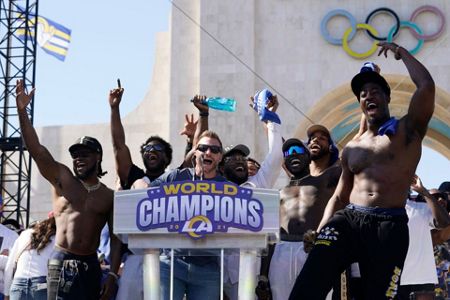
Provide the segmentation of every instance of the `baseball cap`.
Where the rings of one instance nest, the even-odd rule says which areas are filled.
[[[330,166],[332,165],[338,160],[339,156],[339,150],[335,144],[331,136],[330,132],[325,126],[318,124],[314,124],[307,128],[308,144],[311,142],[311,137],[315,132],[320,131],[324,133],[328,136],[328,140],[331,147],[331,156],[329,164]]]
[[[84,146],[100,154],[102,154],[102,147],[98,140],[92,137],[86,136],[82,136],[76,140],[74,144],[69,147],[69,152],[73,152],[76,148],[80,146]]]
[[[448,181],[444,181],[446,182],[442,182],[439,187],[438,190],[442,192],[450,192],[450,182]]]
[[[323,132],[327,134],[330,139],[331,137],[331,135],[329,131],[325,126],[317,124],[314,124],[307,128],[307,134],[309,140],[313,134],[318,131],[319,131]]]
[[[250,151],[248,147],[242,144],[237,144],[239,145],[230,145],[226,147],[225,147],[223,155],[223,157],[225,157],[232,154],[234,152],[239,152],[243,154],[244,156],[248,156],[250,153]]]
[[[297,145],[302,147],[307,151],[305,152],[309,152],[308,148],[306,147],[302,141],[296,138],[290,138],[283,143],[282,148],[283,153],[287,151],[291,146],[293,146]]]
[[[359,101],[361,89],[364,84],[371,82],[378,84],[389,97],[390,95],[390,87],[384,77],[377,72],[377,68],[375,64],[371,62],[366,62],[360,70],[358,74],[354,76],[351,82],[351,87],[354,94]]]

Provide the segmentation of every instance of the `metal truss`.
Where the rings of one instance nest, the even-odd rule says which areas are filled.
[[[36,64],[36,36],[30,36],[37,33],[38,0],[0,0],[0,119],[2,123],[0,130],[0,175],[1,195],[3,202],[3,218],[15,220],[26,227],[29,222],[31,167],[31,158],[22,140],[15,99],[15,86],[17,80],[22,79],[28,89],[34,88]],[[34,98],[27,109],[31,121],[33,121]]]

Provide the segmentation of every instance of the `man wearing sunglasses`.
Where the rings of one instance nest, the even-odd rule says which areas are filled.
[[[442,194],[436,189],[427,190],[422,183],[421,179],[415,174],[410,188],[418,194],[415,201],[411,198],[407,200],[405,207],[408,215],[409,245],[403,271],[400,280],[400,284],[396,298],[398,300],[409,300],[411,293],[420,294],[427,293],[429,294],[434,292],[435,286],[438,282],[431,235],[430,230],[437,228],[444,228],[450,225],[450,218],[446,210],[447,207],[440,204]]]
[[[53,209],[57,227],[55,241],[55,248],[48,262],[48,275],[47,279],[48,299],[84,299],[108,299],[113,295],[120,262],[120,240],[112,233],[113,199],[113,192],[98,180],[105,174],[101,168],[102,154],[102,148],[100,144],[95,138],[84,136],[78,139],[69,149],[73,162],[73,172],[66,166],[56,161],[47,149],[41,144],[28,116],[27,108],[34,93],[34,89],[28,94],[22,80],[18,80],[16,88],[16,97],[17,109],[23,138],[28,151],[38,167],[40,172],[49,182],[53,188]],[[111,229],[110,234],[111,244],[111,270],[102,289],[100,281],[101,277],[101,270],[96,251],[99,245],[100,234],[106,222]]]
[[[150,136],[141,146],[140,151],[145,168],[145,170],[141,169],[133,163],[129,149],[125,142],[125,134],[121,119],[119,108],[124,89],[120,87],[110,91],[109,96],[109,102],[111,109],[111,132],[116,164],[116,170],[120,180],[121,189],[130,189],[137,180],[141,179],[148,184],[157,178],[162,175],[171,162],[173,151],[171,145],[159,136]]]
[[[175,249],[176,255],[174,259],[174,277],[173,300],[182,300],[185,293],[188,300],[219,299],[220,295],[220,271],[218,257],[215,252],[196,252],[194,256],[183,256],[180,252]],[[150,183],[151,188],[162,185],[160,184],[179,181],[196,180],[227,181],[224,177],[219,174],[218,170],[218,166],[222,158],[222,143],[218,135],[214,132],[207,130],[200,135],[195,152],[195,168],[176,169],[167,173]],[[160,260],[161,271],[161,299],[169,299],[170,293],[170,257],[168,251],[165,251]]]
[[[280,191],[280,242],[276,244],[273,253],[268,256],[269,265],[268,276],[273,300],[287,299],[298,275],[306,260],[309,245],[305,239],[305,234],[310,230],[316,229],[320,221],[329,198],[333,193],[338,181],[341,170],[337,162],[338,154],[338,148],[333,149],[336,155],[331,155],[329,149],[330,144],[334,145],[327,129],[320,125],[313,125],[307,131],[309,139],[308,149],[299,139],[292,138],[285,141],[283,145],[284,167],[290,177],[289,185]],[[312,160],[311,148],[313,148],[315,161]],[[310,169],[314,174],[310,174]]]
[[[437,199],[438,203],[446,210],[449,215],[450,213],[450,197],[449,199],[450,191],[450,182],[443,182],[439,187],[439,189],[430,189],[430,194]],[[442,229],[432,229],[432,240],[434,246],[442,244],[450,239],[450,225]]]

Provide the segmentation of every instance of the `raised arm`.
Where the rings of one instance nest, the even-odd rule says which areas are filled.
[[[349,199],[353,184],[354,175],[350,171],[348,167],[346,155],[346,151],[345,147],[342,156],[341,160],[342,166],[342,172],[337,186],[335,191],[333,195],[328,202],[326,207],[321,221],[318,227],[317,232],[324,226],[337,210],[343,209],[349,203]]]
[[[34,94],[34,89],[29,93],[26,92],[23,80],[18,80],[16,84],[16,99],[18,115],[23,139],[28,151],[38,167],[41,174],[58,190],[62,187],[61,182],[62,172],[71,172],[67,168],[54,160],[48,149],[41,145],[36,132],[30,121],[26,108],[30,102]]]
[[[196,95],[192,100],[193,103],[198,110],[199,112],[199,117],[197,127],[194,135],[193,146],[195,148],[198,142],[199,138],[200,135],[205,131],[209,129],[209,107],[201,102],[208,98],[204,95]]]
[[[425,136],[428,124],[434,112],[435,96],[435,86],[434,81],[429,72],[422,63],[421,63],[404,48],[393,43],[380,42],[381,49],[379,55],[383,52],[386,58],[389,50],[393,52],[397,60],[402,60],[406,67],[412,80],[417,88],[411,100],[406,118],[406,125],[408,130],[419,134],[422,139]]]
[[[438,228],[444,228],[450,225],[450,217],[443,207],[438,203],[437,199],[435,199],[423,185],[421,180],[416,174],[413,178],[413,181],[410,188],[423,196],[432,213],[435,225]]]
[[[205,131],[209,129],[209,107],[201,102],[207,98],[205,95],[196,95],[190,100],[199,111],[199,117],[197,121],[196,128],[192,143],[192,148],[185,156],[184,163],[183,161],[182,167],[186,168],[188,167],[192,167],[192,158],[196,149],[199,138],[201,134]]]
[[[189,118],[189,114],[185,114],[185,121],[183,129],[180,133],[180,135],[186,135],[187,139],[186,141],[185,156],[192,150],[194,138],[198,122],[198,120],[194,121],[194,117],[193,113]]]
[[[269,147],[267,155],[265,157],[257,174],[248,179],[249,181],[255,183],[257,187],[272,188],[275,182],[278,177],[283,163],[282,144],[281,129],[279,124],[272,122],[268,121],[264,124],[267,129],[268,145]],[[279,103],[276,95],[273,95],[268,103],[268,109],[275,113],[279,105]],[[255,101],[252,96],[250,101]]]
[[[131,155],[128,147],[125,142],[125,135],[123,126],[121,120],[120,112],[119,108],[122,97],[124,89],[120,87],[109,91],[109,102],[111,109],[111,131],[113,147],[114,155],[115,155],[116,169],[118,175],[120,179],[121,184],[127,181],[128,176],[132,163]]]

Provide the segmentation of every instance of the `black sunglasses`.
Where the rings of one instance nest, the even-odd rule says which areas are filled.
[[[143,153],[147,153],[149,152],[156,151],[160,152],[164,151],[165,147],[163,145],[159,144],[151,144],[143,147],[143,150],[142,148]]]
[[[70,153],[72,159],[85,158],[89,157],[90,155],[95,154],[95,152],[87,150],[84,150],[80,151],[75,151]]]
[[[196,149],[202,152],[207,152],[208,148],[212,153],[217,154],[222,152],[222,147],[220,146],[213,145],[199,144]]]

